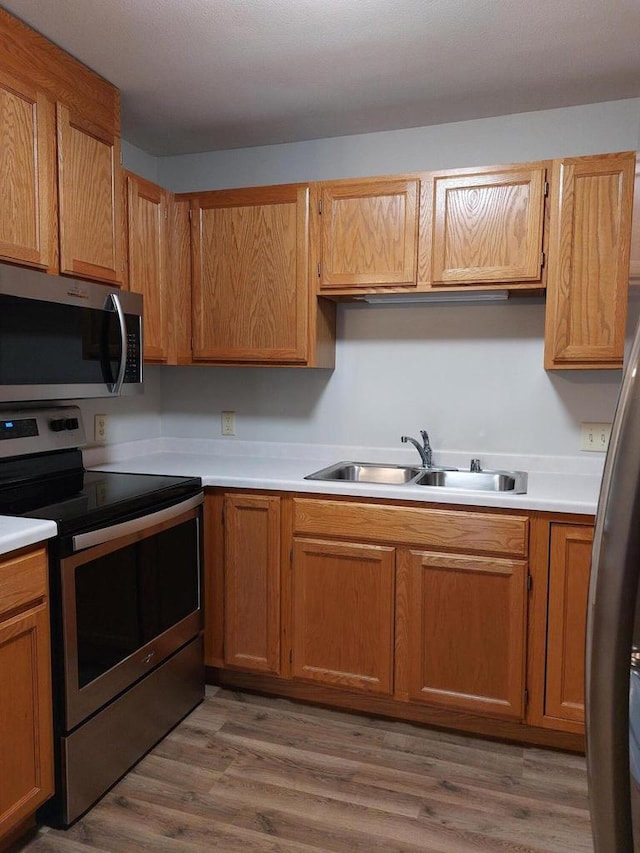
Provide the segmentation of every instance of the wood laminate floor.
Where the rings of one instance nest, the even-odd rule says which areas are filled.
[[[133,851],[264,853],[550,853],[585,853],[592,850],[586,792],[585,762],[582,757],[530,747],[519,747],[436,731],[409,724],[375,719],[209,687],[205,701],[149,754],[82,819],[66,832],[44,828],[16,849],[30,853],[118,853]]]

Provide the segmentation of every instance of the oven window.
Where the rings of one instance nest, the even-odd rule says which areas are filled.
[[[199,608],[199,564],[196,520],[192,519],[139,542],[78,566],[75,576],[78,668],[79,687],[85,686]]]

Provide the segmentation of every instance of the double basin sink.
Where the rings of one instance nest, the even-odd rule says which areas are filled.
[[[519,471],[508,471],[486,470],[476,471],[369,463],[342,461],[306,476],[307,480],[334,481],[391,485],[412,485],[453,489],[492,492],[510,492],[516,494],[526,493],[527,485],[527,473]]]

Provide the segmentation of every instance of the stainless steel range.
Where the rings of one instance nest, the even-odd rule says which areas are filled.
[[[80,448],[85,442],[81,413],[75,406],[0,412],[0,513],[55,520],[59,533],[49,544],[56,763],[56,794],[39,815],[44,821],[66,826],[72,823],[204,697],[201,530],[203,494],[200,478],[114,473],[84,470]]]

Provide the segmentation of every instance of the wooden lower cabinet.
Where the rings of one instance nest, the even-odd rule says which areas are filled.
[[[407,573],[408,681],[410,699],[454,709],[521,720],[524,716],[525,696],[525,642],[527,599],[527,564],[525,560],[417,551],[403,551],[398,558],[400,570]]]
[[[517,741],[580,750],[584,748],[583,686],[586,607],[593,529],[592,518],[575,515],[321,496],[213,491],[207,495],[206,510],[208,543],[207,660],[211,676],[230,687],[251,689]]]
[[[390,695],[393,689],[395,551],[393,547],[319,540],[295,539],[293,549],[292,602],[292,676],[296,678],[370,693]]]
[[[271,496],[229,494],[224,497],[224,664],[257,671],[278,674],[280,667],[280,497]]]
[[[53,746],[51,692],[51,674],[46,552],[43,548],[0,560],[0,849],[5,838],[30,817],[53,793]]]
[[[572,731],[581,729],[584,723],[585,638],[593,530],[590,526],[559,524],[551,524],[550,543],[547,644],[546,653],[545,716],[556,719],[558,727]]]

